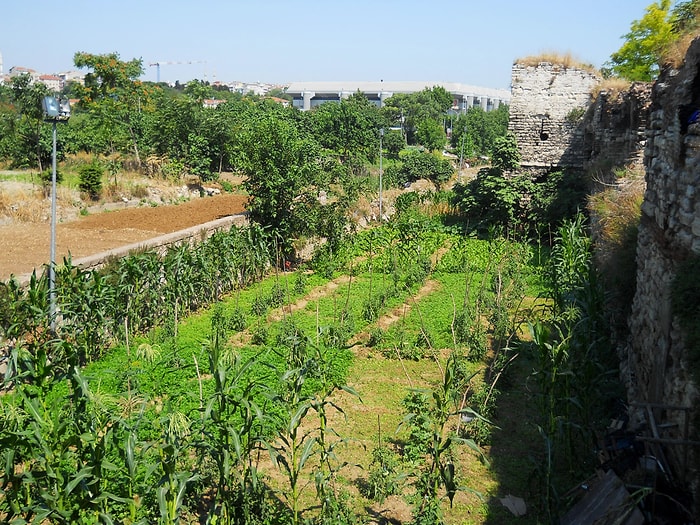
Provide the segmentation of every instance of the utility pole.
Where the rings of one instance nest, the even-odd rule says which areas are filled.
[[[384,133],[384,129],[380,128],[379,132],[380,136],[379,147],[379,205],[379,217],[380,223],[383,222],[383,217],[382,194],[382,181],[383,173],[382,160],[383,162],[382,142]]]
[[[49,283],[49,318],[51,330],[55,334],[57,325],[56,313],[55,266],[56,253],[57,191],[57,166],[56,162],[57,152],[57,121],[67,122],[70,117],[70,105],[68,101],[59,99],[53,96],[47,96],[42,99],[42,108],[44,115],[44,120],[48,121],[52,123],[52,167],[51,190],[51,223],[50,246],[50,260],[48,272]]]
[[[461,138],[460,159],[459,163],[458,178],[458,182],[461,183],[461,174],[463,166],[463,158],[464,142],[465,134],[466,130],[463,130]]]

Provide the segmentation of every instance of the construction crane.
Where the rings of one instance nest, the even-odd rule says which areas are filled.
[[[151,67],[156,66],[157,76],[157,83],[160,83],[160,71],[161,65],[169,65],[192,64],[198,64],[202,63],[206,64],[206,61],[159,61],[148,64]]]

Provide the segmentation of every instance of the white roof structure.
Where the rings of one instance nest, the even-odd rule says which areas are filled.
[[[289,95],[300,94],[304,92],[329,93],[347,93],[351,94],[360,91],[367,94],[382,93],[412,93],[421,91],[426,88],[440,86],[453,95],[480,97],[486,97],[499,100],[503,103],[508,103],[510,99],[510,90],[481,87],[452,82],[400,81],[310,81],[306,82],[291,82],[286,91]]]

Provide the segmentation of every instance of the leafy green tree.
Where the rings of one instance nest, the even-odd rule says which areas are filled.
[[[441,122],[446,115],[448,110],[452,107],[453,101],[452,95],[441,86],[435,86],[415,93],[406,94],[400,93],[394,95],[385,101],[382,110],[388,120],[394,124],[402,126],[406,133],[408,143],[413,144],[417,143],[416,134],[419,123],[429,119]]]
[[[214,90],[208,82],[197,80],[192,80],[185,85],[184,92],[185,94],[200,104],[205,100],[215,98],[215,94]]]
[[[476,178],[465,184],[456,184],[453,189],[454,196],[453,203],[460,211],[470,225],[480,231],[485,232],[494,228],[505,234],[521,228],[526,219],[526,201],[525,196],[531,191],[532,185],[528,177],[520,176],[508,178],[497,168],[491,167],[480,170]]]
[[[429,118],[418,122],[416,129],[416,142],[422,145],[427,149],[431,151],[442,150],[446,143],[446,135],[441,124],[433,119]]]
[[[337,153],[344,159],[348,158],[351,154],[360,155],[366,159],[373,160],[378,157],[378,134],[380,128],[385,127],[385,123],[378,108],[374,105],[361,93],[356,93],[348,98],[342,100],[338,103],[329,103],[320,105],[311,112],[311,129],[316,140],[324,147]]]
[[[199,119],[197,113],[204,108],[196,104],[193,100],[183,96],[169,94],[162,92],[156,95],[154,102],[154,112],[146,117],[144,128],[146,140],[155,154],[166,156],[172,160],[184,160],[187,155],[187,147],[189,135],[192,129],[196,128]]]
[[[402,134],[399,130],[389,130],[384,134],[383,143],[384,153],[390,158],[395,159],[399,159],[399,154],[406,146],[406,142]]]
[[[428,152],[416,150],[412,150],[401,157],[402,163],[399,178],[408,182],[423,179],[431,180],[437,186],[448,180],[455,171],[448,159],[442,158]]]
[[[674,33],[681,34],[691,31],[697,30],[699,18],[700,18],[700,0],[689,0],[687,1],[676,4],[672,11],[671,23]]]
[[[10,105],[5,107],[6,111],[3,126],[8,135],[0,139],[7,156],[14,167],[38,167],[40,171],[51,162],[52,146],[50,126],[44,124],[42,102],[43,97],[51,94],[45,84],[32,82],[30,75],[23,74],[12,78],[10,82]],[[57,142],[58,153],[62,150]]]
[[[318,186],[321,181],[320,147],[314,140],[301,134],[293,122],[264,113],[247,123],[238,138],[239,166],[247,178],[243,184],[250,196],[248,208],[252,220],[270,229],[282,242],[284,250],[290,253],[292,240],[299,235],[312,232],[313,224],[309,219],[317,202]]]
[[[472,107],[465,113],[459,116],[453,123],[453,130],[451,138],[451,144],[453,148],[463,154],[465,158],[491,155],[495,139],[505,135],[508,129],[509,109],[508,105],[501,105],[495,110],[487,112],[480,107]]]
[[[494,144],[492,152],[492,165],[496,168],[502,171],[514,171],[518,169],[521,158],[515,135],[510,132],[504,136],[498,137],[494,140]]]
[[[107,138],[113,150],[105,153],[112,153],[116,150],[124,151],[128,148],[132,149],[138,163],[140,164],[139,139],[141,138],[143,113],[151,109],[151,99],[154,91],[137,79],[144,73],[142,59],[133,59],[127,62],[120,60],[118,53],[98,54],[79,52],[74,55],[75,67],[92,69],[84,76],[84,86],[76,86],[76,90],[79,95],[81,107],[88,111],[99,123],[99,132]]]
[[[673,27],[673,19],[671,11],[671,0],[660,0],[651,4],[646,8],[645,15],[640,19],[632,22],[630,31],[622,37],[626,40],[622,47],[616,52],[612,54],[610,60],[606,65],[603,73],[616,75],[631,81],[651,81],[656,78],[663,64],[663,56],[669,45],[674,40]]]

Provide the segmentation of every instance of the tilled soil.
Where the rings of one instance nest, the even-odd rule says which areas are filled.
[[[184,229],[245,211],[247,196],[224,194],[199,198],[175,205],[161,205],[154,207],[131,207],[83,216],[71,221],[59,223],[56,229],[56,260],[58,264],[69,255],[74,259],[96,254],[104,251]],[[39,273],[50,260],[50,221],[39,223],[18,223],[0,226],[0,280],[6,281],[10,276],[31,273],[34,268]]]

